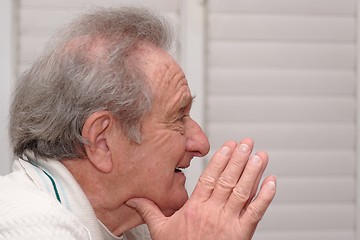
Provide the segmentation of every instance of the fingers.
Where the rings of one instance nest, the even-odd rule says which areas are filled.
[[[268,156],[266,152],[257,152],[256,155],[260,157],[262,160],[261,170],[260,173],[257,178],[254,185],[248,201],[244,208],[251,202],[257,193],[259,184],[261,180],[263,174],[267,166],[268,162]]]
[[[249,235],[254,232],[258,223],[261,219],[265,213],[270,204],[274,197],[276,192],[276,176],[270,176],[264,180],[259,193],[257,197],[249,205],[243,213],[242,217],[240,219],[240,224],[243,230],[247,230]]]
[[[264,152],[259,152],[255,155],[251,157],[250,156],[253,146],[253,141],[247,138],[243,140],[238,144],[232,141],[225,144],[217,151],[211,160],[208,167],[201,176],[193,194],[192,198],[199,198],[203,201],[207,201],[209,198],[217,204],[224,205],[226,210],[234,214],[240,214],[244,207],[248,206],[256,194],[261,177],[268,163],[268,155]]]
[[[159,224],[166,218],[155,203],[147,199],[143,198],[135,198],[128,200],[126,203],[127,206],[132,208],[138,212],[138,213],[144,221],[149,227],[149,228],[153,228],[155,225]]]
[[[198,182],[191,197],[201,201],[205,201],[209,199],[216,185],[221,174],[224,170],[227,165],[234,150],[237,144],[233,141],[229,141],[222,146],[214,155],[210,161],[208,166],[200,177]]]
[[[237,146],[234,151],[228,164],[223,172],[220,176],[217,184],[214,190],[212,198],[216,203],[221,204],[226,202],[237,183],[248,161],[251,152],[253,147],[253,141],[250,139],[243,139]]]
[[[257,155],[252,155],[246,165],[241,177],[236,185],[233,189],[226,204],[225,209],[230,212],[234,214],[239,214],[248,201],[251,201],[250,197],[254,188],[257,188],[256,182],[261,174],[262,168],[262,161],[261,157]]]

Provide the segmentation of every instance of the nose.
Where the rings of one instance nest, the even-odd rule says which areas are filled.
[[[203,131],[201,127],[197,124],[197,122],[192,119],[191,118],[189,122],[188,120],[188,125],[185,132],[187,136],[186,150],[193,153],[195,157],[200,157],[204,156],[208,153],[210,149],[210,145],[208,139],[206,135]]]

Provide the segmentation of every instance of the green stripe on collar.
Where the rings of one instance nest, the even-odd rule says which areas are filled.
[[[59,193],[55,182],[53,178],[44,170],[31,161],[31,159],[27,160],[24,160],[28,162],[29,162],[29,163],[42,171],[50,180],[52,184],[57,200],[61,203],[61,201]]]
[[[57,189],[57,188],[56,184],[54,180],[48,173],[41,169],[50,180],[53,186],[54,190],[57,200],[61,203],[61,201],[59,193]]]

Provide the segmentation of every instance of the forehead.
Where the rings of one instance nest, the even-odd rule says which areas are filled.
[[[147,77],[147,80],[154,94],[154,102],[162,101],[166,101],[168,105],[184,107],[190,104],[192,100],[190,91],[187,80],[184,73],[181,68],[173,58],[165,51],[159,48],[157,48],[151,45],[144,45],[140,60],[142,69]]]

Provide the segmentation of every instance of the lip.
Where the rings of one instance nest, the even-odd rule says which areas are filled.
[[[185,176],[184,171],[186,169],[190,166],[188,165],[186,166],[177,166],[174,171],[175,174],[181,174]]]
[[[184,185],[186,181],[186,177],[183,171],[177,171],[179,172],[174,172],[176,178],[180,178],[180,180]]]
[[[188,160],[179,162],[179,164],[174,168],[176,169],[183,170],[188,168],[189,166],[190,168],[190,162],[192,161],[193,157],[192,157]]]
[[[183,178],[184,183],[186,181],[186,177],[184,171],[186,169],[189,167],[190,167],[190,163],[193,158],[194,157],[191,157],[187,159],[187,160],[179,162],[177,166],[176,166],[174,171],[175,175],[180,177]]]

